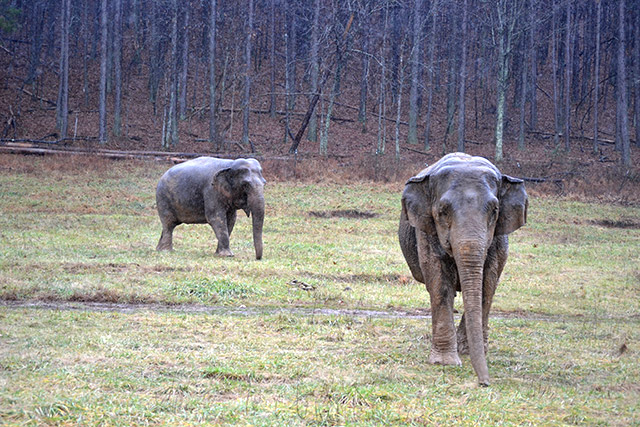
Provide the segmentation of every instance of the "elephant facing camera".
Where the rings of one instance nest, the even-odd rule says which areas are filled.
[[[263,243],[262,238],[265,209],[264,194],[265,181],[260,163],[254,159],[242,159],[232,160],[209,157],[199,157],[174,166],[161,177],[156,187],[156,201],[158,213],[162,224],[162,232],[156,250],[173,250],[173,231],[176,226],[182,224],[209,224],[213,230],[218,241],[216,256],[233,256],[229,240],[235,224],[238,210],[243,210],[248,217],[252,217],[253,237],[256,259],[261,259],[263,254]]]
[[[413,277],[418,281],[425,284],[430,297],[432,316],[432,343],[429,362],[434,364],[461,365],[460,355],[468,353],[480,385],[490,385],[486,355],[487,351],[489,313],[497,285],[508,256],[508,235],[526,223],[528,199],[523,180],[504,175],[489,160],[460,153],[451,153],[407,181],[402,197],[402,208],[398,232],[401,249]],[[454,299],[458,291],[462,293],[464,311],[457,330],[454,323]]]

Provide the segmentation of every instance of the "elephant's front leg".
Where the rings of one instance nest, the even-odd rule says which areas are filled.
[[[506,235],[502,235],[495,238],[488,252],[483,271],[483,287],[482,310],[484,350],[487,355],[488,347],[489,315],[492,303],[499,280],[501,274],[506,263],[508,254],[508,239]],[[469,354],[466,332],[465,317],[463,313],[457,332],[458,350],[460,354]]]
[[[230,243],[227,216],[223,213],[221,214],[213,214],[207,216],[207,220],[214,232],[218,241],[216,252],[216,256],[230,257],[235,256],[230,249]]]
[[[229,237],[231,235],[235,225],[237,217],[237,211],[234,209],[232,209],[227,212],[227,228]]]
[[[418,254],[422,272],[430,297],[432,316],[432,346],[429,359],[431,364],[454,365],[461,365],[461,361],[458,355],[457,348],[456,333],[453,312],[453,305],[455,294],[455,267],[440,259],[433,247],[435,241],[430,242],[429,236],[421,231],[417,231]]]

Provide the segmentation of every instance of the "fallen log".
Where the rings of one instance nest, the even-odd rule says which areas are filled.
[[[111,159],[138,159],[151,157],[162,158],[176,162],[185,161],[186,157],[176,157],[169,152],[160,154],[153,155],[149,153],[136,153],[120,152],[113,150],[105,151],[76,149],[72,150],[37,147],[30,146],[8,145],[0,145],[0,153],[43,155],[86,155],[110,158]]]
[[[424,155],[429,156],[432,154],[426,152],[415,149],[408,147],[401,146],[402,149],[413,152]]]
[[[17,150],[28,153],[31,149],[33,153],[58,153],[79,154],[102,155],[108,156],[112,155],[116,157],[143,157],[145,156],[150,157],[157,156],[161,157],[168,156],[186,157],[191,158],[209,154],[205,154],[190,152],[145,151],[127,150],[119,150],[95,148],[71,147],[62,146],[54,148],[49,148],[39,147],[31,142],[39,143],[52,144],[50,141],[24,140],[14,140],[10,142],[5,142],[5,140],[0,140],[3,142],[0,146],[0,150],[5,151]]]
[[[209,152],[210,153],[185,152],[114,150],[110,149],[90,148],[50,147],[52,146],[40,147],[34,144],[9,142],[0,144],[0,153],[31,155],[82,155],[103,157],[113,159],[135,159],[154,158],[157,160],[165,160],[175,163],[179,163],[195,157],[206,156],[213,156],[221,158],[235,159],[238,158],[238,154],[232,154]],[[266,160],[280,160],[285,161],[293,159],[293,156],[277,156],[267,157],[257,155],[253,157],[261,161]],[[326,157],[341,159],[349,156],[333,154]],[[303,156],[297,155],[298,161],[301,157],[306,158],[306,157],[313,158],[313,155]]]
[[[539,131],[535,131],[529,130],[527,133],[541,136],[547,138],[553,137],[556,134],[552,133]],[[598,137],[598,143],[605,145],[614,145],[616,140]],[[570,136],[570,139],[580,139],[589,141],[593,141],[594,138],[584,135],[580,136]],[[558,133],[558,137],[561,138],[563,137],[563,133]],[[630,144],[635,144],[634,140],[630,139]]]
[[[562,179],[539,178],[535,177],[519,177],[519,179],[521,179],[526,182],[541,183],[546,182],[561,183],[565,181]]]
[[[57,106],[58,105],[54,102],[45,98],[38,96],[24,88],[21,88],[21,91],[30,96],[39,100],[43,102],[45,102],[53,106]]]

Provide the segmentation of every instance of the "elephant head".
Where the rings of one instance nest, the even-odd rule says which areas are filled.
[[[217,172],[213,178],[212,184],[222,199],[221,202],[227,204],[229,209],[237,210],[242,209],[248,217],[252,217],[253,236],[256,258],[261,260],[263,252],[263,243],[262,238],[265,208],[264,195],[264,186],[266,182],[262,174],[262,169],[258,161],[254,159],[239,159],[234,161],[227,167]]]
[[[488,384],[488,374],[483,335],[483,278],[489,250],[495,239],[508,234],[525,224],[528,201],[523,181],[500,173],[495,166],[483,158],[454,153],[446,156],[408,181],[402,198],[403,214],[401,221],[407,221],[416,230],[424,233],[435,257],[430,259],[454,260],[459,282],[453,286],[459,286],[462,293],[466,321],[466,334],[471,362],[481,384]],[[428,288],[430,278],[415,265],[411,265],[410,258],[404,253],[413,271],[417,271]],[[506,262],[506,245],[504,258]]]

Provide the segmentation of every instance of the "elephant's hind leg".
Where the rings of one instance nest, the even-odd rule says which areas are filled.
[[[157,251],[161,251],[166,250],[171,251],[173,250],[172,243],[172,237],[174,228],[179,224],[174,222],[166,223],[163,222],[163,228],[162,233],[156,248]]]

